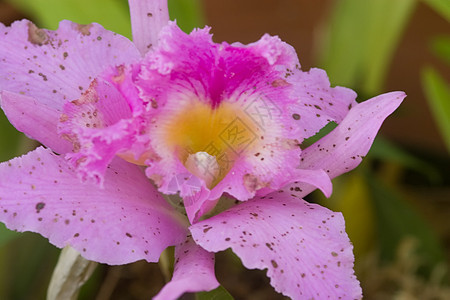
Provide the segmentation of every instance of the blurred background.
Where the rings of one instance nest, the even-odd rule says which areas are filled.
[[[332,84],[349,87],[357,91],[359,102],[392,90],[404,90],[408,96],[402,105],[384,124],[369,154],[357,169],[334,180],[334,195],[326,200],[317,192],[306,199],[344,213],[348,233],[353,243],[356,260],[355,268],[366,299],[450,299],[449,275],[450,239],[450,1],[446,0],[244,0],[171,0],[170,7],[171,16],[186,32],[195,27],[211,26],[215,42],[255,42],[265,33],[278,36],[297,50],[304,71],[316,66],[326,70]],[[60,251],[47,243],[46,239],[31,233],[18,234],[7,230],[0,223],[0,299],[44,299],[49,280]],[[18,19],[26,18],[45,28],[56,29],[59,20],[68,19],[81,23],[99,22],[108,29],[130,37],[129,13],[126,0],[0,0],[0,21],[7,25]],[[81,292],[80,299],[148,299],[155,295],[168,278],[157,265],[138,262],[130,265],[112,267],[100,265]],[[219,280],[235,299],[285,299],[272,290],[264,271],[246,270],[231,252],[225,251],[217,256],[216,273]],[[5,161],[36,147],[36,143],[27,139],[10,125],[0,111],[0,161]]]

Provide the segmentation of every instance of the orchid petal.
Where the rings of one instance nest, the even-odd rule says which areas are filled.
[[[214,208],[218,201],[218,199],[214,200],[209,200],[210,192],[208,189],[203,186],[201,186],[198,192],[193,193],[189,195],[189,193],[183,197],[183,201],[185,208],[186,213],[190,223],[196,223],[200,217],[209,211]]]
[[[157,45],[158,41],[158,35],[162,28],[168,24],[169,18],[167,0],[130,0],[129,3],[131,20],[133,40],[134,43],[142,55],[145,55],[152,47]]]
[[[55,109],[40,103],[34,98],[6,91],[0,91],[0,103],[1,107],[10,121],[16,129],[24,133],[29,137],[38,141],[58,153],[65,153],[72,150],[72,144],[58,136],[56,125],[60,117],[60,112]]]
[[[134,44],[124,37],[106,30],[98,24],[81,25],[67,21],[62,21],[57,31],[51,31],[37,28],[34,24],[26,20],[14,22],[11,27],[0,26],[0,33],[2,37],[0,41],[0,90],[6,90],[35,98],[39,102],[60,111],[64,103],[79,98],[82,92],[97,75],[108,67],[137,61],[140,56]]]
[[[352,106],[356,105],[356,94],[353,90],[339,86],[331,88],[329,80],[325,71],[317,68],[313,68],[306,72],[296,69],[292,71],[292,75],[288,77],[288,81],[292,84],[292,97],[296,98],[299,100],[290,107],[291,115],[296,117],[296,125],[302,129],[301,133],[301,139],[310,137],[315,134],[322,128],[331,121],[333,121],[339,124],[345,117]]]
[[[394,112],[406,96],[405,92],[392,92],[383,94],[358,104],[351,109],[343,121],[330,133],[326,136],[307,148],[302,153],[302,157],[298,168],[303,169],[323,169],[332,178],[349,171],[359,165],[363,157],[368,153],[373,141],[383,122],[390,114]],[[290,190],[294,189],[298,197],[303,197],[316,188],[308,184],[292,183],[283,189]]]
[[[264,197],[256,198],[240,204],[218,215],[190,226],[194,241],[208,251],[218,252],[230,248],[240,257],[245,267],[252,269],[268,269],[267,274],[271,279],[272,286],[279,292],[294,299],[360,299],[362,292],[358,281],[353,273],[353,261],[352,246],[346,232],[342,214],[333,212],[316,204],[310,204],[285,192],[279,193],[275,192]]]
[[[176,299],[186,292],[193,292],[210,291],[218,287],[219,285],[214,273],[214,253],[207,252],[202,248],[195,244],[190,235],[186,240],[186,241],[175,247],[175,267],[173,276],[170,282],[165,285],[165,286],[153,300],[163,300]]]
[[[63,158],[54,154],[49,149],[39,148],[26,155],[0,164],[0,220],[13,230],[38,232],[59,248],[70,245],[81,253],[86,259],[109,264],[122,264],[144,259],[150,262],[156,262],[164,249],[169,246],[179,244],[185,239],[186,230],[179,216],[154,188],[139,168],[120,159],[116,159],[106,172],[104,189],[89,183],[80,183],[74,171],[68,166]]]
[[[102,184],[103,180],[103,174],[111,161],[113,160],[119,150],[132,144],[136,134],[136,126],[130,118],[131,114],[129,105],[123,96],[110,81],[103,78],[104,74],[93,80],[90,86],[79,99],[69,102],[64,105],[64,112],[58,125],[59,133],[67,139],[73,142],[74,148],[74,153],[69,153],[65,156],[72,164],[76,168],[79,175],[83,180],[90,178]],[[121,77],[119,73],[112,77]]]
[[[332,184],[330,178],[324,170],[320,169],[311,170],[307,169],[297,169],[297,172],[295,172],[295,176],[293,182],[296,183],[302,183],[311,185],[319,189],[326,197],[330,197],[332,192]]]

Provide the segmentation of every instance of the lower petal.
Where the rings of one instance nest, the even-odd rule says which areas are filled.
[[[361,299],[362,291],[353,271],[354,258],[352,252],[352,246],[348,237],[345,232],[345,227],[342,215],[317,205],[308,203],[283,192],[277,192],[264,197],[256,198],[240,204],[220,214],[191,226],[190,230],[196,243],[209,251],[217,252],[230,248],[239,256],[246,267],[252,269],[268,269],[267,274],[271,279],[272,286],[279,292],[294,299]]]
[[[195,243],[189,235],[185,242],[175,247],[175,267],[173,276],[170,282],[166,284],[164,288],[160,292],[153,300],[163,300],[176,299],[186,292],[193,292],[210,291],[218,287],[219,285],[214,273],[214,253],[208,252],[196,244]]]
[[[181,218],[162,197],[148,180],[139,168],[120,159],[116,159],[108,168],[105,177],[105,185],[103,189],[94,184],[80,182],[74,172],[62,157],[54,154],[49,149],[39,148],[26,155],[0,164],[0,220],[13,230],[38,232],[59,248],[70,245],[81,253],[86,259],[109,264],[122,264],[144,259],[150,262],[156,262],[165,248],[182,242],[186,235],[186,229]]]

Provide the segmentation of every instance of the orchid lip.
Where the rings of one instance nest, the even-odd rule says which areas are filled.
[[[193,174],[204,180],[207,187],[211,189],[219,183],[230,171],[239,157],[246,155],[247,151],[259,146],[256,139],[257,126],[236,103],[223,101],[218,107],[213,107],[209,104],[196,100],[191,100],[178,109],[177,113],[172,113],[161,117],[157,122],[160,124],[157,135],[163,137],[164,148],[178,157],[179,161]]]

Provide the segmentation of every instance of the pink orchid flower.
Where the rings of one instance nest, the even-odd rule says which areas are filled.
[[[231,248],[248,268],[266,269],[275,290],[294,299],[361,299],[362,292],[353,270],[354,258],[342,215],[301,199],[317,187],[328,197],[331,192],[331,179],[356,167],[367,152],[384,119],[397,108],[405,96],[403,92],[390,92],[358,104],[351,89],[330,86],[326,73],[321,69],[302,70],[294,49],[276,37],[265,35],[258,41],[249,45],[213,43],[208,28],[195,30],[188,36],[168,19],[166,0],[129,1],[134,42],[107,30],[97,24],[81,25],[62,20],[57,31],[39,29],[28,20],[15,22],[11,27],[0,26],[0,73],[1,107],[12,124],[21,132],[45,145],[25,155],[0,164],[0,220],[13,230],[38,232],[58,247],[72,246],[87,259],[108,264],[124,264],[143,259],[156,263],[165,247],[175,246],[176,263],[172,280],[161,290],[155,299],[174,299],[186,292],[209,291],[219,286],[214,274],[214,253]],[[331,120],[339,124],[333,131],[305,150],[299,147],[303,140],[315,134]],[[167,201],[167,194],[181,196],[184,211]],[[219,201],[232,203],[228,209],[213,210]]]

